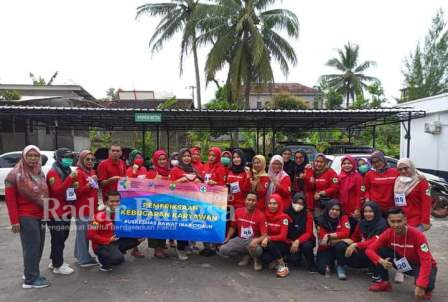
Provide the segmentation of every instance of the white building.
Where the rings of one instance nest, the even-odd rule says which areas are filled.
[[[448,180],[448,162],[447,158],[448,144],[448,93],[400,104],[399,107],[409,107],[418,110],[422,110],[426,111],[426,116],[421,118],[412,120],[410,130],[410,159],[414,161],[417,167],[423,171],[437,175]],[[405,137],[406,131],[402,123],[401,128],[400,157],[407,157],[407,141]],[[405,126],[407,127],[406,121]]]

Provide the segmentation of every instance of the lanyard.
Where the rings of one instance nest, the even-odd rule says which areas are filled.
[[[406,227],[405,237],[404,250],[404,254],[403,256],[405,259],[406,255],[407,240],[407,236],[408,230]],[[394,259],[396,259],[396,254],[395,250],[396,242],[396,234],[394,230],[394,242],[393,249],[394,255]]]

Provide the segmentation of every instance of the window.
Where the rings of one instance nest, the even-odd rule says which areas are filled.
[[[20,159],[21,157],[21,153],[16,153],[18,154],[10,154],[0,157],[0,168],[13,168]]]
[[[262,109],[262,102],[261,101],[257,101],[256,109],[257,108],[258,109]]]

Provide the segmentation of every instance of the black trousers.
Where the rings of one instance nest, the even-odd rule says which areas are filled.
[[[357,224],[358,224],[358,220],[354,219],[356,218],[350,217],[349,216],[350,231],[350,235],[349,233],[350,237],[353,233]]]
[[[184,240],[177,240],[177,249],[181,251],[184,251],[185,249],[188,245],[188,241]]]
[[[296,253],[291,253],[289,249],[286,255],[286,260],[289,265],[296,265],[296,266],[300,265],[302,261],[302,257],[305,258],[307,268],[315,267],[315,263],[313,251],[314,245],[315,245],[313,240],[309,240],[304,242],[299,245],[299,251]]]
[[[58,268],[61,267],[64,261],[63,257],[63,253],[65,246],[65,242],[69,235],[70,229],[70,219],[65,220],[61,220],[57,221],[57,220],[52,219],[47,222],[47,225],[50,231],[51,237],[51,247],[50,258],[52,262],[54,268]]]
[[[336,259],[338,265],[343,265],[345,260],[345,251],[347,247],[347,243],[341,241],[334,246],[330,247],[323,251],[318,251],[317,255],[316,264],[319,274],[325,274],[325,270],[327,266],[333,267]]]
[[[98,257],[98,259],[102,266],[109,268],[114,265],[120,265],[124,260],[124,255],[126,251],[135,247],[141,243],[137,239],[133,238],[121,238],[116,241],[108,245],[99,245],[95,251],[95,253]]]
[[[153,249],[160,248],[166,248],[166,239],[150,239],[149,237],[148,242],[148,247],[151,248],[155,248]]]
[[[288,244],[284,242],[268,242],[268,245],[265,247],[263,247],[263,252],[261,256],[260,255],[260,260],[264,263],[269,263],[275,260],[281,259],[282,258],[286,256],[289,250]]]
[[[435,288],[435,284],[437,272],[437,267],[432,267],[428,286],[427,284],[426,292],[431,292]],[[382,259],[390,258],[393,265],[396,268],[393,261],[394,257],[394,253],[392,249],[388,248],[380,248],[378,254]],[[409,263],[413,270],[404,273],[408,275],[413,276],[417,279],[420,273],[420,265],[413,263]],[[383,281],[389,281],[389,272],[380,264],[377,265],[377,270]],[[402,256],[397,253],[395,258],[400,259]]]

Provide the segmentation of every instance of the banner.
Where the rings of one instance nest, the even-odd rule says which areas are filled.
[[[164,180],[152,180],[133,178],[121,178],[118,183],[118,190],[121,195],[121,202],[115,218],[116,237],[168,239],[199,241],[215,243],[223,242],[225,237],[227,198],[228,191],[226,186],[211,186],[200,183],[175,183]]]

